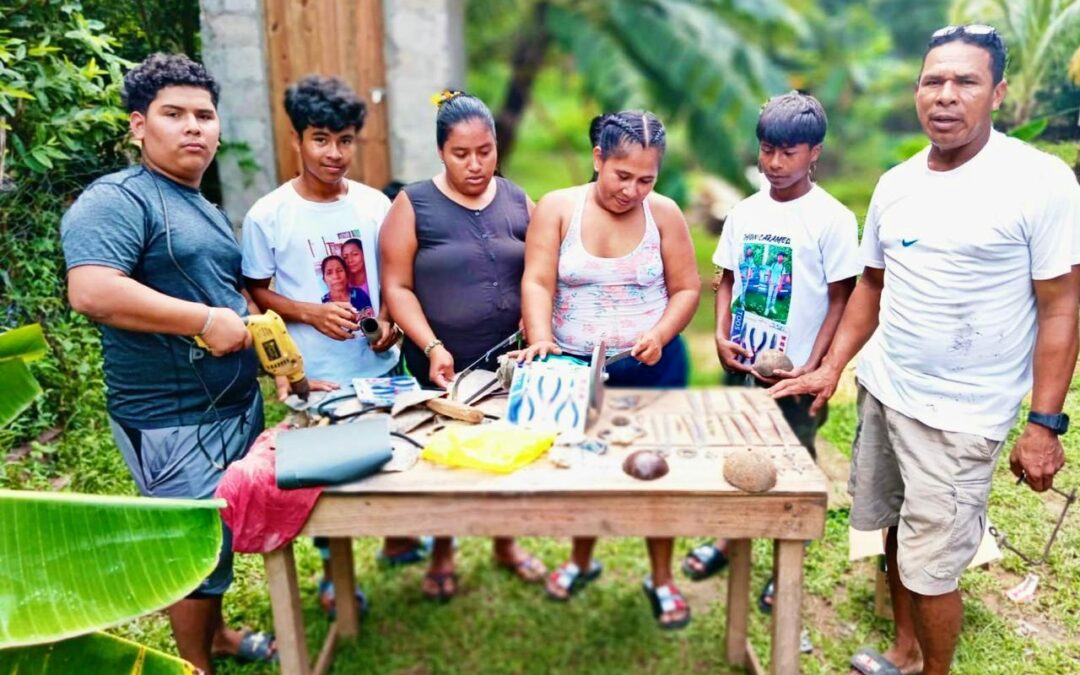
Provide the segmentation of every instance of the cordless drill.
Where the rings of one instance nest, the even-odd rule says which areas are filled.
[[[244,321],[253,340],[255,350],[262,367],[266,372],[274,376],[285,376],[290,381],[292,392],[304,400],[308,398],[310,387],[303,368],[303,360],[299,350],[288,332],[285,324],[279,315],[271,310],[267,310],[262,314],[246,316]],[[200,337],[195,336],[196,344],[205,349],[209,347]]]

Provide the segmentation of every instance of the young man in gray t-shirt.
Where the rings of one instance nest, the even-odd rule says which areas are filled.
[[[225,466],[243,456],[263,428],[262,403],[256,380],[258,365],[242,316],[248,313],[249,301],[242,287],[239,246],[223,213],[200,194],[199,184],[218,147],[217,84],[202,66],[181,55],[158,55],[149,58],[125,76],[124,93],[132,135],[141,143],[142,164],[103,177],[88,186],[62,219],[61,236],[67,266],[70,304],[101,326],[110,426],[141,494],[152,497],[212,498]],[[223,526],[223,546],[217,567],[195,592],[171,606],[168,611],[181,658],[212,674],[211,654],[234,655],[249,659],[271,659],[274,650],[268,635],[225,628],[220,599],[232,580],[231,532]],[[199,335],[209,348],[199,349],[192,336]]]

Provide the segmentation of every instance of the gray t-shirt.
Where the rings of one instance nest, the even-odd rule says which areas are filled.
[[[249,312],[242,294],[241,252],[226,216],[198,192],[138,165],[103,177],[89,185],[62,218],[61,238],[68,271],[80,265],[99,265],[117,269],[146,286],[173,297],[233,309],[242,316]],[[190,337],[129,331],[101,325],[109,414],[123,424],[140,429],[190,425],[241,414],[257,393],[258,362],[252,349],[216,358],[195,346]]]

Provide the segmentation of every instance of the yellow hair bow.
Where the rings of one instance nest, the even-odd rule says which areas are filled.
[[[455,97],[464,93],[465,92],[447,89],[434,95],[430,99],[433,104],[438,108]]]

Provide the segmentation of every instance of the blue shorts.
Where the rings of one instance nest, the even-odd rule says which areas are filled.
[[[142,496],[199,499],[212,498],[226,467],[244,456],[264,428],[262,396],[256,395],[246,410],[239,415],[218,420],[212,418],[202,424],[152,429],[134,429],[109,418],[114,438]],[[189,597],[221,597],[230,585],[233,577],[233,558],[231,530],[222,522],[222,547],[216,568]]]
[[[653,366],[646,365],[631,356],[607,366],[608,379],[605,384],[610,387],[641,388],[667,388],[686,387],[689,381],[689,360],[685,344],[681,336],[677,336],[663,348],[660,360]],[[587,362],[591,362],[591,355],[570,355]]]

